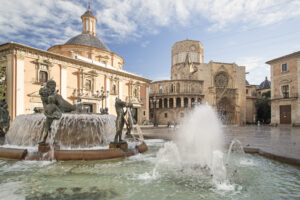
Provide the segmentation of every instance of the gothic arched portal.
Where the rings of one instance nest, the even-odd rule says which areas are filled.
[[[234,123],[235,109],[234,105],[233,105],[231,100],[229,98],[225,97],[223,97],[217,104],[217,111],[219,116],[221,120],[224,124],[232,124]]]

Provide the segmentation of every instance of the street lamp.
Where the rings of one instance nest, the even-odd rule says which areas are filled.
[[[155,114],[156,110],[156,105],[159,101],[160,100],[155,98],[157,97],[155,95],[154,97],[150,99],[150,103],[152,104],[153,113],[152,111],[153,115],[154,126],[158,126],[157,122],[156,121],[156,112]]]
[[[108,114],[108,108],[103,109],[103,103],[104,99],[106,99],[109,95],[109,91],[105,91],[102,85],[101,89],[101,93],[99,95],[99,91],[97,91],[97,97],[101,99],[102,103],[102,108],[100,110],[101,114]]]

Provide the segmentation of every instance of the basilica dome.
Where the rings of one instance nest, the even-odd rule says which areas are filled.
[[[65,44],[79,45],[83,45],[93,47],[100,49],[107,50],[105,51],[110,51],[108,47],[99,39],[95,36],[90,34],[84,33],[82,33],[68,40]]]

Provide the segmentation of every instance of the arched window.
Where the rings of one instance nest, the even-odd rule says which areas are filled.
[[[42,83],[49,81],[48,80],[48,73],[45,71],[39,71],[39,82]]]
[[[159,89],[159,93],[162,93],[163,88],[160,84]]]
[[[181,98],[176,98],[176,107],[181,107]]]
[[[194,107],[195,105],[195,99],[193,98],[191,98],[191,107]]]
[[[188,107],[188,98],[184,98],[184,107]]]
[[[170,93],[173,93],[174,91],[173,84],[171,84],[170,89]]]
[[[164,108],[167,108],[168,106],[168,99],[166,97],[164,100]]]
[[[86,25],[86,31],[89,31],[89,26],[88,19],[85,20],[86,24],[85,27]]]
[[[169,101],[169,107],[172,108],[173,108],[173,104],[174,106],[173,102],[174,104],[173,99],[173,98],[170,98]]]
[[[159,99],[159,108],[162,108],[162,99]]]
[[[202,101],[201,98],[198,98],[198,101],[201,105]]]

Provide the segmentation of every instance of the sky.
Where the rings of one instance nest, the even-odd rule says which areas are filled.
[[[258,84],[264,80],[266,76],[270,78],[270,68],[265,62],[272,59],[295,52],[300,50],[300,0],[0,0],[0,44],[12,41],[45,50],[56,44],[63,44],[69,39],[82,32],[81,16],[87,9],[89,2],[92,11],[97,18],[97,37],[106,44],[112,52],[116,53],[123,57],[125,61],[124,70],[141,75],[154,81],[170,79],[171,63],[171,48],[175,42],[187,39],[198,40],[204,45],[204,62],[207,63],[211,61],[233,63],[246,67],[246,79],[252,84]]]

